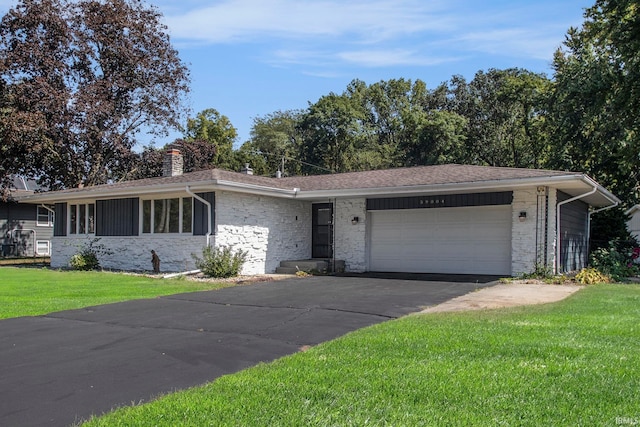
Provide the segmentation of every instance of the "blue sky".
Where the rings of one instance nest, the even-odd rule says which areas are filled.
[[[278,110],[303,109],[329,92],[342,93],[350,81],[357,78],[369,84],[395,78],[422,79],[431,89],[457,73],[469,79],[480,69],[518,67],[551,75],[551,62],[554,51],[562,44],[568,27],[582,24],[584,9],[592,5],[594,0],[539,0],[535,1],[501,0],[366,0],[152,0],[146,2],[157,6],[163,14],[175,47],[191,70],[192,86],[189,105],[193,115],[207,108],[214,108],[227,117],[238,130],[237,147],[248,139],[253,119]],[[16,1],[0,0],[0,11],[4,14]],[[181,134],[176,134],[165,140],[155,140],[156,146],[162,146]]]

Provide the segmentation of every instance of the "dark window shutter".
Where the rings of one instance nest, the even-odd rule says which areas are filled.
[[[193,213],[193,235],[206,235],[208,228],[208,210],[206,205],[197,199],[194,198]],[[212,233],[214,232],[215,226],[215,192],[210,192],[206,193],[197,193],[198,196],[211,203],[212,209],[212,215],[213,219],[212,224]]]
[[[67,236],[66,224],[67,226],[67,203],[55,203],[55,208],[54,231],[54,236]]]
[[[128,198],[125,199],[98,200],[96,203],[96,236],[137,236],[139,233],[139,198]]]

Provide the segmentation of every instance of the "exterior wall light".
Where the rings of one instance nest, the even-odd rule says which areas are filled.
[[[527,212],[525,211],[520,211],[519,216],[518,218],[520,222],[524,222],[526,220],[527,216]]]
[[[352,224],[355,225],[359,223],[359,218],[358,216],[354,216],[351,221]]]

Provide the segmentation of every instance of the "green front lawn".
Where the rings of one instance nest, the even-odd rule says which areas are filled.
[[[204,386],[165,396],[148,404],[126,408],[90,422],[87,426],[392,426],[465,426],[616,425],[640,422],[640,285],[600,285],[587,288],[566,300],[555,304],[479,312],[433,314],[410,316],[364,329],[297,354],[224,377]]]
[[[39,315],[62,310],[73,309],[102,304],[188,292],[215,289],[231,285],[230,283],[199,282],[182,279],[163,279],[117,273],[99,272],[59,271],[47,269],[0,267],[0,319],[14,317]]]

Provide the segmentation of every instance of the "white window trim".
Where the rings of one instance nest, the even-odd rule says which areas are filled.
[[[72,203],[68,204],[67,221],[67,236],[91,236],[95,235],[96,221],[96,203],[93,201],[89,202],[84,202]],[[72,222],[71,207],[75,205],[76,213],[76,219],[79,219],[79,210],[81,205],[85,206],[85,230],[89,230],[90,219],[89,210],[89,205],[94,205],[93,212],[94,223],[93,232],[89,232],[85,231],[84,233],[79,233],[79,221],[77,221],[74,233],[71,232],[72,228],[71,229]]]
[[[46,240],[37,240],[36,242],[35,251],[37,255],[50,255],[51,252],[50,241]],[[46,252],[41,252],[40,253],[39,248],[41,244],[45,244],[46,246]]]
[[[194,226],[193,221],[193,216],[194,202],[192,197],[179,195],[169,196],[159,198],[150,198],[140,199],[139,208],[139,236],[148,236],[156,234],[159,235],[177,235],[181,234],[188,235],[192,235]],[[179,199],[179,210],[178,232],[155,233],[155,201],[160,200],[177,199]],[[183,207],[184,199],[191,199],[192,206],[191,225],[191,231],[187,232],[183,232]],[[144,201],[150,201],[150,232],[144,232]]]
[[[54,213],[49,209],[43,206],[38,205],[37,208],[36,225],[39,227],[53,227],[54,221]],[[41,211],[46,211],[47,213],[47,222],[41,222],[40,219],[41,215]]]

